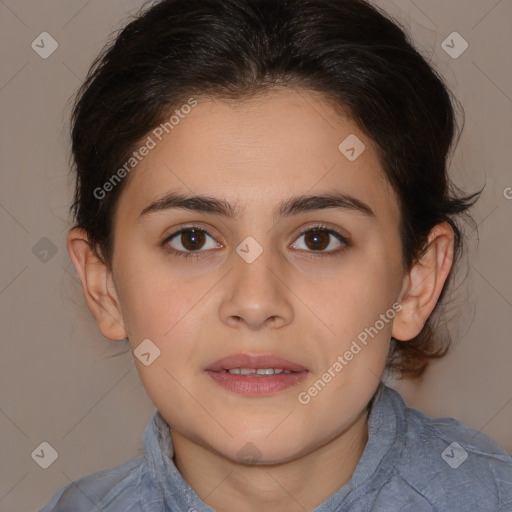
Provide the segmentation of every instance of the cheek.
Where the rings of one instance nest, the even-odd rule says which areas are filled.
[[[318,353],[322,353],[322,365],[318,367],[311,380],[299,390],[298,402],[311,416],[316,418],[324,425],[330,425],[335,429],[342,417],[348,418],[360,412],[362,405],[368,402],[376,389],[385,367],[389,351],[392,326],[396,313],[393,301],[386,300],[386,294],[382,292],[377,299],[376,294],[370,299],[359,286],[349,300],[341,294],[337,297],[331,294],[330,311],[331,325],[335,335],[325,335],[316,341]]]
[[[301,325],[313,336],[323,339],[324,353],[332,353],[354,338],[366,328],[370,327],[394,302],[393,291],[396,287],[397,274],[386,248],[381,244],[371,250],[351,247],[342,256],[318,258],[314,260],[293,260],[291,266],[285,265],[281,270],[287,285],[282,291],[285,300],[295,305],[295,323]],[[130,342],[134,346],[147,338],[163,343],[178,337],[193,337],[195,329],[209,321],[219,321],[218,308],[226,298],[222,288],[226,283],[233,290],[237,285],[229,281],[219,282],[226,269],[214,268],[210,264],[180,263],[142,251],[138,254],[125,250],[120,245],[117,254],[130,256],[120,257],[116,266],[116,277],[123,315]]]
[[[352,398],[357,402],[370,397],[385,367],[388,354],[393,323],[396,313],[395,302],[399,288],[399,269],[388,264],[385,259],[376,254],[372,257],[356,256],[337,272],[332,272],[330,279],[319,280],[317,286],[302,290],[308,302],[329,330],[317,323],[323,334],[317,338],[318,351],[323,354],[322,361],[323,366],[315,377],[322,380],[312,392],[306,399],[312,398],[318,393],[324,396],[311,405],[320,415],[321,404],[336,404],[343,409]],[[308,329],[313,337],[314,331],[312,322]],[[323,384],[328,381],[324,391]]]
[[[173,332],[180,327],[181,321],[186,317],[194,314],[194,304],[198,304],[208,287],[209,280],[185,280],[175,272],[171,273],[166,269],[156,265],[140,264],[126,262],[119,270],[119,293],[123,316],[130,340],[136,343],[146,338],[162,340],[172,336]]]
[[[319,322],[329,329],[332,340],[349,339],[356,336],[364,329],[371,326],[393,305],[401,284],[398,265],[388,262],[377,254],[371,255],[363,254],[361,250],[350,255],[336,263],[331,263],[329,267],[324,266],[321,270],[315,269],[313,273],[301,268],[307,278],[298,280],[293,286],[299,296],[305,298],[304,303],[311,308],[308,317],[313,322]]]

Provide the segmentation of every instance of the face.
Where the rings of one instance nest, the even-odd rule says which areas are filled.
[[[230,459],[239,460],[251,442],[256,448],[260,464],[297,459],[351,428],[365,409],[377,387],[388,353],[394,311],[403,283],[398,201],[387,183],[372,141],[348,118],[340,115],[316,93],[277,88],[269,94],[243,102],[202,99],[162,140],[150,133],[156,145],[131,174],[118,204],[114,228],[113,279],[126,330],[132,349],[149,338],[151,354],[157,348],[161,354],[148,366],[134,358],[143,384],[172,431]],[[288,370],[274,375],[237,375],[235,368],[278,369]],[[169,195],[206,196],[209,200],[174,203]],[[317,200],[305,200],[303,196],[318,196]]]

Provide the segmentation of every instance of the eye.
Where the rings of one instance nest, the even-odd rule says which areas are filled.
[[[196,258],[201,257],[206,250],[224,247],[206,230],[193,225],[189,227],[184,227],[168,236],[162,244],[168,252],[173,254],[174,256],[187,258],[192,257]],[[350,245],[349,240],[340,233],[323,225],[316,225],[308,228],[302,231],[297,240],[304,236],[303,248],[295,242],[292,246],[293,248],[308,252],[316,252],[318,256],[329,256],[336,255],[341,252]],[[210,240],[208,247],[208,239]]]
[[[349,244],[349,240],[337,231],[322,225],[317,226],[312,226],[301,232],[297,240],[304,237],[304,241],[302,247],[295,242],[292,246],[293,248],[320,253],[319,255],[335,255],[344,250]]]
[[[222,245],[215,241],[214,237],[207,230],[194,226],[190,227],[183,227],[178,231],[173,233],[164,240],[163,244],[169,252],[173,253],[177,257],[199,257],[201,254],[193,254],[194,252],[199,253],[205,252],[205,250],[222,247]],[[208,237],[211,241],[208,247]]]

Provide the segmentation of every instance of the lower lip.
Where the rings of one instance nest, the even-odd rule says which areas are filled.
[[[205,373],[209,375],[216,383],[228,390],[244,395],[260,396],[271,395],[292,387],[300,383],[306,378],[308,371],[306,370],[289,374],[269,375],[259,377],[238,375],[227,372],[219,372],[206,370]]]

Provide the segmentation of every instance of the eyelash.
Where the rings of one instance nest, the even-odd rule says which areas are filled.
[[[206,234],[213,239],[215,238],[207,229],[201,228],[197,226],[189,226],[185,227],[181,227],[181,229],[175,232],[170,235],[163,241],[162,245],[165,247],[172,239],[181,234],[192,230],[199,231]],[[203,257],[201,253],[205,251],[193,251],[187,252],[183,251],[179,251],[172,249],[167,249],[169,253],[175,257],[188,259],[189,258],[196,258]]]
[[[315,251],[317,254],[306,256],[311,258],[329,256],[336,256],[345,251],[351,244],[347,238],[337,231],[329,228],[322,224],[318,224],[305,229],[298,235],[297,239],[306,234],[313,231],[317,231],[324,232],[335,237],[337,239],[344,244],[344,247],[326,252]],[[162,244],[165,247],[172,239],[181,234],[192,230],[199,231],[206,234],[210,237],[215,240],[215,237],[206,229],[195,226],[186,226],[188,227],[183,227],[179,230],[166,237]],[[202,254],[206,251],[191,251],[187,252],[183,251],[179,251],[172,249],[168,249],[169,253],[178,258],[196,258],[203,257]]]

